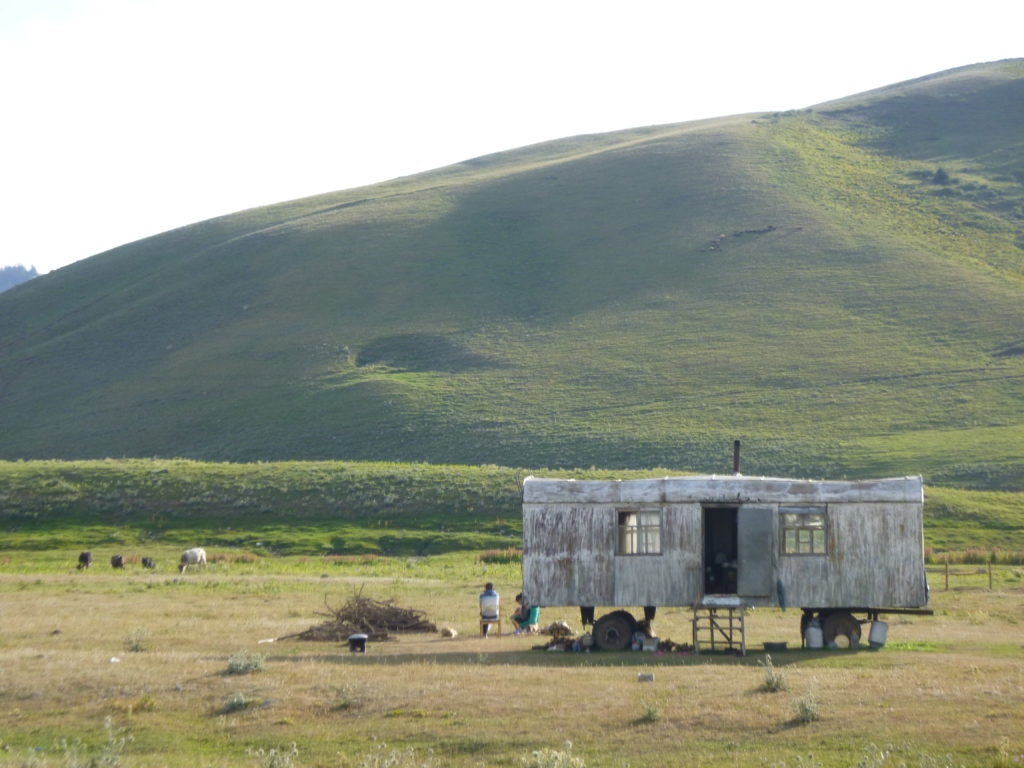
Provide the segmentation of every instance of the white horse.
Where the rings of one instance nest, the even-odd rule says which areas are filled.
[[[188,565],[196,565],[201,569],[207,565],[206,551],[202,548],[192,548],[183,552],[180,559],[179,572],[184,573]]]

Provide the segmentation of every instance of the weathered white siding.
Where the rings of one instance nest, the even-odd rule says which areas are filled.
[[[927,602],[923,548],[922,507],[915,503],[877,503],[873,504],[828,504],[828,556],[784,556],[779,558],[779,579],[785,587],[788,603],[805,607],[920,607]]]
[[[864,481],[811,481],[733,476],[704,476],[623,481],[581,481],[528,478],[524,484],[524,590],[529,601],[542,605],[643,606],[690,606],[702,599],[704,583],[704,506],[723,505],[761,512],[755,542],[744,541],[740,577],[755,570],[761,583],[768,579],[772,587],[747,596],[746,604],[800,607],[919,607],[926,604],[923,552],[923,491],[920,477]],[[778,506],[796,504],[827,504],[827,555],[781,555]],[[618,512],[622,510],[657,509],[662,512],[661,553],[649,555],[616,555]],[[765,513],[775,522],[764,526]],[[741,527],[747,515],[738,514]]]
[[[598,513],[591,504],[558,503],[533,506],[524,514],[524,594],[530,603],[544,605],[609,605],[614,594],[615,523],[608,516]]]
[[[771,502],[780,503],[877,502],[923,502],[922,482],[920,476],[860,481],[818,481],[724,475],[710,475],[617,481],[582,481],[528,477],[524,483],[524,505],[573,502],[580,503],[725,503]]]
[[[691,604],[698,587],[701,569],[700,546],[700,505],[666,505],[661,507],[663,518],[661,537],[662,555],[634,555],[614,557],[615,571],[612,601],[596,604],[625,606],[648,605],[658,606]],[[596,507],[615,520],[617,505]]]

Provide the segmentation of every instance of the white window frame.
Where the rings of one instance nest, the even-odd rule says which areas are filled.
[[[616,554],[626,556],[660,555],[662,551],[662,528],[663,510],[659,508],[629,508],[617,510],[617,522]]]

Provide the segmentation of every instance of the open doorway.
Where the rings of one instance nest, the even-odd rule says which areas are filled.
[[[703,508],[703,534],[704,594],[713,595],[737,595],[738,536],[737,532],[738,507],[709,506]]]

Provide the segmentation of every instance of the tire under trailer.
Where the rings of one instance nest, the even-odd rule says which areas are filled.
[[[638,626],[637,621],[628,611],[618,610],[607,614],[598,619],[593,626],[592,637],[597,648],[607,651],[620,651],[628,649],[631,645],[633,635]]]

